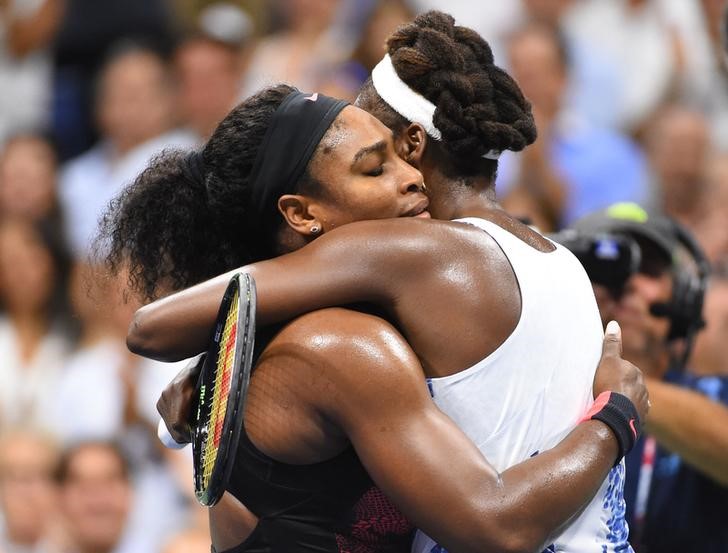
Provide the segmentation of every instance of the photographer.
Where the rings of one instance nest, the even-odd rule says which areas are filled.
[[[703,325],[702,306],[708,279],[708,264],[696,243],[677,223],[666,217],[648,213],[635,204],[617,204],[607,209],[590,215],[577,222],[572,230],[553,237],[572,250],[583,263],[593,283],[603,322],[616,318],[623,330],[623,356],[642,368],[648,383],[652,406],[646,425],[647,434],[627,458],[626,500],[631,542],[640,553],[700,552],[728,552],[728,376],[693,376],[687,363],[695,335]]]

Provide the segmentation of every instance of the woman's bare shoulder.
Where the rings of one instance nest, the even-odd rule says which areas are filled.
[[[395,367],[407,367],[419,373],[417,378],[422,378],[423,374],[418,360],[407,342],[392,324],[378,316],[346,308],[328,308],[305,314],[288,323],[270,342],[261,358],[270,360],[271,356],[284,356],[299,364],[303,370],[318,374],[324,373],[327,378],[345,386],[356,385],[363,374],[367,379],[385,375]]]

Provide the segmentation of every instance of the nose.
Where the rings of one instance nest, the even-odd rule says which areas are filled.
[[[400,189],[402,194],[420,193],[424,193],[425,188],[422,174],[416,169],[404,161],[400,160],[399,163],[402,171],[400,183]]]
[[[660,283],[659,279],[651,276],[640,273],[635,273],[629,278],[625,287],[625,292],[627,293],[639,295],[649,301],[653,300],[660,294]]]

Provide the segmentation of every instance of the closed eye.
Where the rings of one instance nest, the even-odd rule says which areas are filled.
[[[384,167],[382,166],[377,167],[377,168],[370,171],[363,173],[367,176],[373,177],[377,177],[382,175],[384,171]]]

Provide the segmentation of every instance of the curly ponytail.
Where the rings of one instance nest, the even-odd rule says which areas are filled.
[[[108,246],[105,256],[110,269],[115,273],[128,263],[131,285],[148,299],[155,297],[159,284],[163,283],[174,288],[180,288],[191,282],[203,280],[212,266],[220,267],[235,254],[233,244],[217,240],[221,234],[217,218],[208,203],[203,174],[198,174],[192,166],[195,155],[177,151],[166,151],[156,157],[131,185],[112,201],[102,220],[101,237]]]
[[[295,89],[286,85],[278,85],[254,95],[232,110],[220,124],[201,152],[166,151],[156,157],[134,182],[113,201],[102,219],[96,250],[103,255],[108,267],[115,273],[128,264],[131,286],[149,300],[158,296],[161,288],[181,289],[246,263],[274,256],[276,246],[273,237],[257,229],[250,212],[250,174],[271,116],[286,96]],[[309,184],[305,177],[301,186]]]

